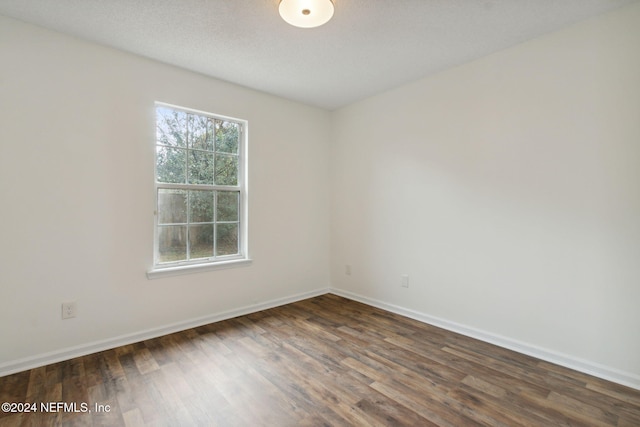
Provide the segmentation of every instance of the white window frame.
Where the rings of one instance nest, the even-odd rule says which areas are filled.
[[[236,186],[222,185],[161,183],[157,182],[157,139],[155,131],[153,140],[154,152],[154,222],[153,267],[146,272],[149,279],[206,271],[246,266],[252,264],[248,252],[248,209],[247,172],[248,160],[247,156],[248,134],[248,121],[160,102],[155,102],[154,107],[154,130],[157,125],[156,108],[163,107],[178,111],[236,123],[240,126],[240,135],[238,145],[238,181]],[[206,190],[213,191],[239,191],[238,232],[238,254],[233,255],[215,256],[210,258],[159,263],[159,253],[158,194],[160,189]]]

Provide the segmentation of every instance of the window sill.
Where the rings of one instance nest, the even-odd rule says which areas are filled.
[[[252,263],[252,259],[233,259],[235,260],[224,261],[206,264],[187,265],[171,267],[150,269],[146,274],[149,280],[166,277],[210,271],[223,269],[243,267],[248,266]]]

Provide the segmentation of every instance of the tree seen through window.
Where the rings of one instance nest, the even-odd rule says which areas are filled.
[[[241,188],[240,183],[240,153],[243,125],[235,121],[159,105],[156,109],[156,169],[157,211],[156,264],[214,260],[241,254],[240,235]]]

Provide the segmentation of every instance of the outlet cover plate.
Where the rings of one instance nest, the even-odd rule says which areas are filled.
[[[401,276],[401,286],[405,288],[408,288],[409,286],[409,276],[405,274]]]
[[[67,319],[76,317],[77,313],[77,304],[74,300],[74,302],[66,302],[62,303],[62,319]]]

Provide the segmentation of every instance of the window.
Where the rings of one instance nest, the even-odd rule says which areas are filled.
[[[154,269],[148,274],[151,279],[158,272],[191,270],[195,267],[229,267],[247,261],[246,186],[245,172],[246,168],[246,122],[238,120],[163,104],[156,104],[156,136],[155,181],[156,201],[155,224]]]

